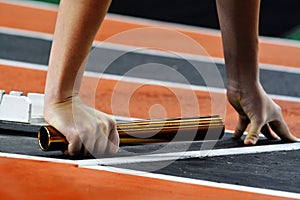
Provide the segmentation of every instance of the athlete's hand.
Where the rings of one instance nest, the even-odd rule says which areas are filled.
[[[237,89],[228,85],[227,96],[229,101],[234,108],[239,114],[239,119],[233,137],[239,140],[250,123],[250,128],[248,134],[244,140],[244,144],[249,145],[253,145],[257,143],[259,136],[260,131],[264,135],[269,139],[278,139],[278,135],[282,139],[288,141],[297,141],[297,138],[291,134],[283,118],[282,114],[281,109],[265,92],[261,85],[257,84],[252,86],[245,89]]]
[[[64,153],[71,156],[87,156],[91,154],[96,158],[105,154],[110,154],[118,152],[119,139],[114,119],[108,115],[92,108],[82,103],[78,97],[73,97],[63,102],[57,103],[50,105],[45,105],[44,114],[45,120],[63,134],[64,134],[69,143],[68,148]]]

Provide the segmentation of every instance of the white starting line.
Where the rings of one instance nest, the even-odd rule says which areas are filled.
[[[225,189],[239,191],[254,193],[287,198],[291,198],[300,199],[300,194],[298,193],[288,192],[276,190],[258,188],[246,186],[242,186],[231,184],[223,183],[219,183],[211,181],[200,180],[196,179],[161,174],[157,174],[146,172],[134,170],[124,169],[115,167],[94,165],[83,165],[81,161],[77,161],[58,159],[41,157],[33,156],[28,156],[15,154],[3,153],[0,152],[0,158],[2,157],[11,158],[22,159],[39,161],[52,162],[68,164],[78,165],[79,168],[84,168],[94,170],[98,170],[116,173],[117,174],[125,174],[149,178],[164,180],[177,182],[205,186]]]
[[[80,166],[105,165],[106,166],[112,165],[127,164],[151,162],[170,161],[180,160],[192,158],[198,158],[223,156],[238,155],[242,155],[264,153],[282,151],[291,151],[300,150],[300,140],[299,142],[293,143],[284,144],[268,145],[257,146],[241,147],[220,149],[204,150],[177,152],[166,153],[152,154],[133,156],[120,157],[97,159],[81,160],[76,163]]]

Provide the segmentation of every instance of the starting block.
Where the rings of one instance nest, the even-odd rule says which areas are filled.
[[[45,122],[43,118],[43,109],[44,95],[42,94],[32,93],[28,93],[28,95],[23,97],[23,93],[18,91],[12,91],[8,94],[5,94],[5,91],[2,90],[0,93],[1,98],[0,105],[0,120],[3,121],[8,121],[26,123],[40,123]]]
[[[40,126],[48,124],[44,120],[43,116],[44,98],[44,94],[34,93],[28,93],[27,96],[23,96],[23,92],[17,91],[12,91],[7,95],[4,90],[0,90],[0,129],[4,129],[29,132],[36,132]]]

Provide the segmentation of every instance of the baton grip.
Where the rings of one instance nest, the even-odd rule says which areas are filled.
[[[117,129],[120,139],[120,146],[153,143],[158,143],[178,141],[189,141],[212,140],[217,140],[223,137],[225,128],[223,119],[217,115],[212,116],[191,117],[183,118],[171,118],[167,119],[145,120],[122,123],[117,123]],[[53,127],[49,125],[41,127],[38,133],[38,142],[41,150],[46,151],[64,150],[67,149],[68,142],[63,134]]]

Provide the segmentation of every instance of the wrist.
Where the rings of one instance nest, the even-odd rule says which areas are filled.
[[[50,81],[47,78],[47,81],[45,89],[45,93],[44,102],[45,106],[49,105],[53,105],[55,104],[64,102],[69,100],[73,98],[74,97],[78,96],[79,91],[74,89],[74,87],[68,87],[68,84],[64,84],[60,83],[57,81]]]
[[[78,97],[78,93],[65,91],[66,92],[59,92],[61,91],[55,92],[45,90],[44,103],[45,107],[62,103],[69,101],[77,97]]]
[[[241,92],[246,91],[248,91],[259,87],[260,85],[260,83],[258,79],[252,79],[246,78],[248,79],[237,79],[231,80],[233,79],[227,79],[226,84],[227,89],[230,90],[236,90]]]
[[[244,96],[247,95],[251,95],[251,93],[259,91],[262,87],[259,81],[253,80],[255,81],[249,81],[243,82],[233,81],[229,80],[228,82],[227,80],[227,94],[228,98],[235,99],[240,99]]]
[[[81,103],[80,98],[77,96],[73,96],[67,97],[60,101],[56,101],[58,100],[55,98],[50,98],[45,95],[44,102],[44,110],[43,112],[45,120],[48,121],[52,116],[56,116],[57,115],[56,113],[61,111],[66,110],[72,109],[72,105],[75,103]]]

